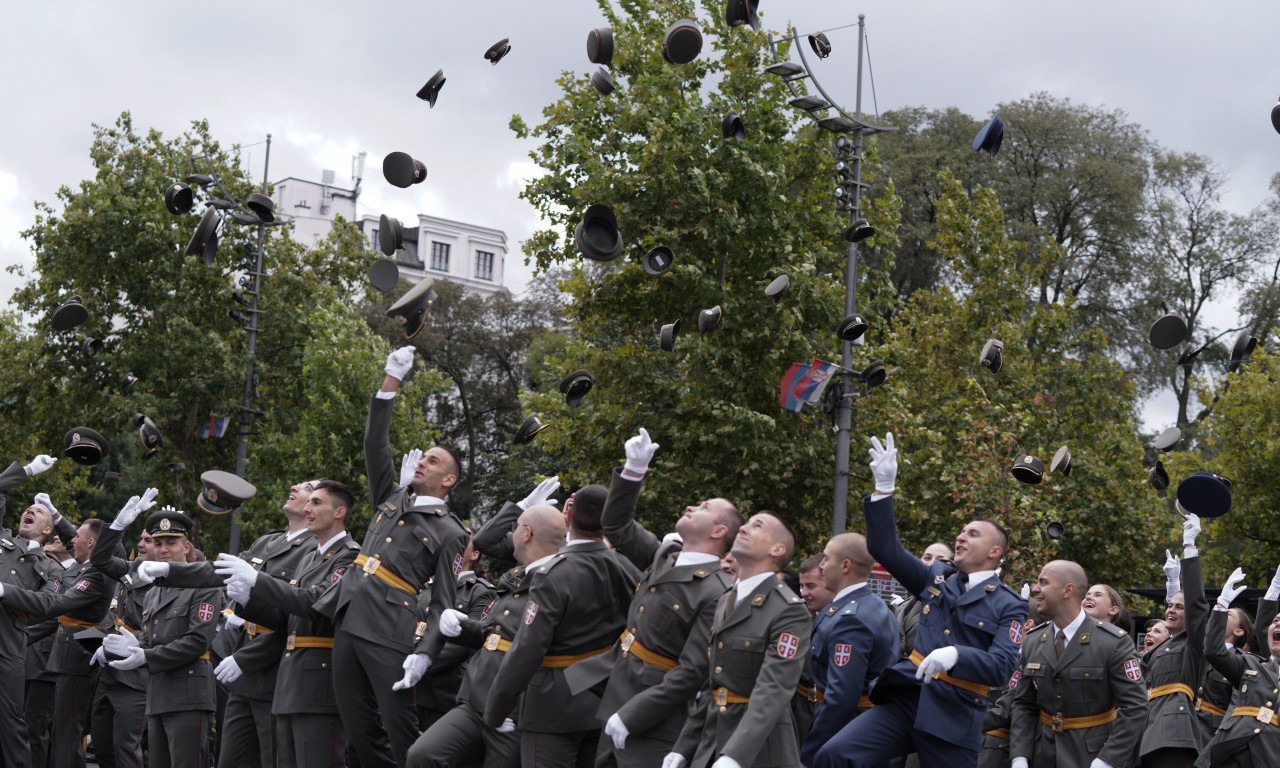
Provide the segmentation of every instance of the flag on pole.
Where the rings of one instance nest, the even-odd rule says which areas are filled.
[[[215,438],[221,438],[226,432],[231,420],[230,416],[220,417],[216,417],[211,415],[207,422],[198,429],[196,436],[198,439]]]
[[[779,405],[785,409],[796,412],[800,412],[803,406],[803,401],[799,400],[793,392],[797,380],[805,375],[810,368],[810,364],[793,363],[782,379],[780,388]]]
[[[835,364],[815,358],[808,367],[808,371],[798,378],[793,385],[793,393],[796,398],[810,404],[818,404],[831,377],[840,368]]]

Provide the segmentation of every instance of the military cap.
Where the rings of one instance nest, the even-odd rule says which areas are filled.
[[[836,328],[837,337],[844,341],[855,341],[866,333],[869,326],[865,318],[861,315],[857,313],[851,313],[844,318]]]
[[[880,360],[873,361],[859,373],[859,379],[870,388],[876,388],[882,386],[885,382],[887,377],[887,373],[884,368],[884,363]]]
[[[1233,372],[1239,369],[1240,365],[1245,361],[1249,359],[1252,353],[1258,344],[1258,340],[1252,336],[1249,330],[1245,329],[1238,334],[1233,345],[1230,361],[1228,363],[1228,372]]]
[[[1036,457],[1029,455],[1025,455],[1018,458],[1010,471],[1016,479],[1023,483],[1031,485],[1037,485],[1041,482],[1044,472],[1043,463]]]
[[[386,292],[395,288],[399,280],[399,272],[397,264],[389,259],[382,258],[374,260],[369,271],[369,279],[374,288],[381,292]]]
[[[182,472],[186,470],[185,464],[181,462],[170,462],[166,464],[166,469],[167,469],[175,473]]]
[[[134,419],[134,425],[138,430],[138,435],[144,449],[143,458],[148,460],[156,453],[162,444],[162,436],[154,422],[148,417],[141,413],[136,413]]]
[[[717,305],[714,307],[700,311],[698,318],[698,323],[699,331],[703,333],[708,333],[717,329],[721,323],[723,315],[721,307]]]
[[[985,151],[994,156],[998,151],[1002,143],[1004,128],[1004,124],[999,117],[998,111],[979,132],[975,138],[972,147],[973,151]]]
[[[757,11],[759,0],[726,0],[725,13],[726,24],[731,27],[749,24],[757,31],[761,28]]]
[[[177,182],[170,185],[164,193],[165,206],[170,214],[179,215],[189,212],[194,204],[194,193],[188,184],[181,182]]]
[[[1167,313],[1155,321],[1149,329],[1149,341],[1155,347],[1162,350],[1169,349],[1177,345],[1186,339],[1188,329],[1185,320],[1179,315],[1175,313]]]
[[[75,427],[67,433],[64,439],[64,453],[78,464],[87,465],[97,464],[102,458],[108,454],[110,449],[108,441],[100,434],[94,430],[87,427]]]
[[[53,311],[51,322],[53,329],[59,331],[68,330],[76,327],[88,320],[88,313],[79,296],[72,296]]]
[[[427,178],[428,172],[425,164],[404,152],[398,151],[393,151],[384,158],[383,167],[383,174],[388,183],[401,188],[407,188],[415,184],[423,182]]]
[[[662,325],[660,333],[660,349],[670,352],[674,350],[675,340],[679,334],[681,323],[679,319],[673,323]]]
[[[827,36],[822,32],[808,35],[808,40],[811,47],[814,52],[819,58],[824,59],[828,57],[832,51],[832,46]]]
[[[1176,492],[1176,502],[1179,510],[1185,514],[1195,514],[1202,518],[1215,518],[1224,515],[1230,510],[1232,498],[1231,489],[1231,480],[1212,473],[1201,471],[1193,474],[1180,482]]]
[[[128,372],[123,376],[122,383],[122,389],[127,390],[131,389],[133,385],[137,383],[139,379],[132,372]]]
[[[207,266],[212,266],[218,246],[218,229],[222,219],[221,215],[216,208],[210,207],[205,210],[183,255],[202,256]]]
[[[1154,447],[1162,452],[1169,452],[1176,449],[1181,439],[1181,430],[1177,427],[1170,427],[1158,435],[1153,443]]]
[[[1180,353],[1179,358],[1176,365],[1180,366],[1189,364],[1203,351],[1204,347],[1196,347],[1191,344],[1187,344]]]
[[[531,443],[536,435],[550,426],[541,422],[536,414],[531,414],[524,421],[518,429],[515,435],[513,442],[518,445]]]
[[[185,513],[167,506],[147,517],[144,529],[154,538],[169,538],[181,536],[189,536],[194,526],[193,521]]]
[[[572,372],[565,376],[559,384],[559,390],[566,398],[567,405],[574,407],[580,406],[582,401],[591,389],[594,383],[594,377],[583,368]]]
[[[588,58],[591,63],[607,66],[611,65],[613,53],[613,40],[611,28],[607,26],[590,30],[587,40],[587,50]]]
[[[648,252],[642,259],[642,265],[646,273],[654,276],[663,274],[670,269],[673,264],[674,256],[672,249],[666,246],[657,246]]]
[[[102,645],[107,633],[101,628],[95,626],[76,632],[73,636],[85,651],[91,654],[95,653]],[[113,660],[119,658],[112,653],[111,657]]]
[[[91,359],[97,355],[101,350],[103,346],[103,340],[89,337],[85,337],[81,346],[81,350],[84,357]]]
[[[508,37],[503,39],[489,47],[484,54],[484,58],[494,65],[498,63],[510,52],[511,48]]]
[[[445,82],[442,68],[431,76],[423,87],[416,94],[418,98],[428,102],[431,108],[434,108],[440,90]]]
[[[1003,366],[1003,355],[1004,345],[1002,341],[992,338],[985,343],[980,358],[981,364],[989,369],[994,374],[998,374]]]
[[[736,111],[731,109],[722,117],[722,134],[725,139],[741,140],[745,138],[745,128],[741,117]]]
[[[262,222],[271,222],[275,220],[274,209],[274,202],[269,196],[259,193],[251,193],[248,198],[245,204]]]
[[[1057,540],[1061,539],[1065,531],[1063,524],[1057,521],[1051,521],[1046,526],[1045,531],[1048,538],[1052,540]]]
[[[257,490],[255,486],[235,474],[218,470],[210,470],[201,474],[202,491],[197,499],[197,507],[212,514],[224,514],[238,508],[246,501],[256,495]],[[148,522],[148,531],[151,527]]]
[[[103,482],[110,483],[118,483],[121,478],[121,473],[114,471],[107,471],[103,477]]]
[[[1070,475],[1072,467],[1072,458],[1068,446],[1063,445],[1059,448],[1055,454],[1050,466],[1050,472],[1061,474],[1065,477]]]
[[[606,68],[602,66],[590,75],[590,81],[597,91],[606,96],[612,93],[615,89],[615,85],[610,74]]]
[[[766,296],[772,298],[775,304],[781,302],[782,298],[788,290],[790,282],[788,274],[782,274],[777,277],[766,287],[765,292]]]
[[[1155,465],[1147,470],[1148,482],[1156,491],[1163,491],[1167,489],[1170,481],[1168,474],[1161,460],[1157,460]]]
[[[855,243],[861,242],[875,235],[875,230],[865,218],[859,218],[852,223],[845,231],[844,236],[847,241]]]
[[[1280,134],[1280,101],[1271,109],[1271,121],[1274,129]]]
[[[385,256],[392,256],[399,249],[403,247],[403,226],[398,219],[382,214],[379,221],[379,249]]]
[[[689,63],[695,60],[702,50],[703,38],[700,30],[695,21],[688,19],[683,19],[675,22],[665,31],[662,52],[662,57],[669,63],[680,65]]]
[[[622,242],[615,213],[609,206],[601,204],[592,204],[588,208],[574,230],[576,247],[584,257],[597,261],[609,261],[618,257],[622,251]]]
[[[419,332],[425,323],[425,318],[430,307],[436,298],[436,294],[432,287],[435,282],[434,278],[428,277],[419,282],[386,310],[386,315],[405,324],[406,338],[411,338]]]

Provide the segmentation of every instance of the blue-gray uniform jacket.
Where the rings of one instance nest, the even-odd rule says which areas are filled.
[[[884,669],[898,659],[900,643],[897,620],[886,603],[863,584],[820,612],[814,623],[809,660],[815,686],[821,693],[815,708],[811,727],[801,746],[801,759],[804,764],[811,765],[818,750],[863,709],[870,705],[869,694],[876,679]]]
[[[887,701],[896,689],[909,689],[920,697],[914,727],[947,742],[977,752],[981,743],[983,717],[988,705],[987,689],[1007,683],[1017,663],[1023,623],[1028,611],[1028,603],[994,576],[966,589],[951,565],[938,560],[927,566],[904,548],[897,536],[892,496],[878,500],[864,499],[868,550],[910,592],[921,599],[921,617],[912,654],[885,669],[871,695],[873,702]],[[934,649],[949,646],[957,647],[958,659],[953,668],[926,687],[914,678],[918,664]]]

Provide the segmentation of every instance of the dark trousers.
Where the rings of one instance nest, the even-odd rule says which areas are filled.
[[[93,676],[58,674],[55,685],[55,701],[51,748],[54,768],[85,768],[84,742],[85,726],[92,702],[93,688]]]
[[[345,726],[361,768],[403,768],[406,754],[418,736],[413,689],[393,692],[392,685],[402,678],[405,653],[371,643],[340,630],[335,635],[332,656],[334,681],[340,717]],[[386,739],[371,738],[385,727]]]
[[[906,688],[898,695],[860,714],[818,751],[813,763],[813,768],[875,768],[913,751],[918,754],[921,765],[951,768],[975,768],[977,763],[977,749],[966,749],[934,737],[914,727],[918,699]]]
[[[0,658],[0,680],[7,681],[0,686],[0,755],[3,759],[4,768],[31,768],[31,759],[26,722],[24,718],[24,685],[20,685],[17,681],[25,681],[25,660],[21,657],[17,659]]]
[[[347,737],[341,721],[336,715],[312,714],[276,715],[276,731],[275,740],[277,755],[276,768],[346,768]]]
[[[217,762],[218,768],[272,768],[275,764],[274,737],[274,726],[271,713],[272,701],[254,700],[231,691],[228,697],[223,716],[219,723],[219,751]]]
[[[207,768],[209,759],[209,726],[212,712],[198,711],[185,711],[148,716],[149,768]]]
[[[1141,763],[1144,768],[1192,768],[1198,756],[1194,750],[1166,748],[1156,750],[1143,757]]]
[[[519,732],[500,733],[484,724],[479,714],[468,704],[460,704],[441,717],[419,737],[409,751],[407,761],[408,768],[454,768],[467,765],[481,765],[485,768],[521,768],[520,741]]]
[[[49,768],[51,764],[50,741],[54,715],[55,684],[53,680],[28,680],[26,684],[25,707],[25,718],[31,757],[31,765],[35,768]]]
[[[596,730],[560,733],[521,732],[521,768],[594,768],[601,730]]]
[[[142,742],[146,721],[146,691],[134,689],[114,681],[103,674],[99,680],[92,707],[92,726],[95,760],[100,768],[142,768]]]

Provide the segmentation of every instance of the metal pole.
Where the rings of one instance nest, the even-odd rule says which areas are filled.
[[[838,425],[833,507],[833,535],[846,532],[851,427],[852,357],[852,342],[844,341],[842,347],[842,361],[841,386],[837,421]],[[846,315],[853,313],[856,307],[856,297],[858,248],[856,243],[849,242],[847,249],[845,306]],[[863,143],[863,133],[860,129],[854,132],[854,151],[852,160],[854,171],[853,207],[850,213],[850,225],[860,216],[861,184],[861,166]],[[862,69],[865,14],[858,14],[858,53],[855,116],[861,122]]]
[[[246,466],[249,435],[254,421],[255,412],[252,407],[256,391],[254,380],[254,361],[258,329],[259,303],[263,274],[263,252],[266,229],[265,223],[259,223],[254,269],[251,275],[251,303],[249,314],[245,384],[240,412],[235,474],[246,479]],[[237,516],[240,510],[236,509],[231,517],[228,553],[238,555],[240,534]],[[268,182],[271,135],[267,134],[261,194],[268,194]]]

